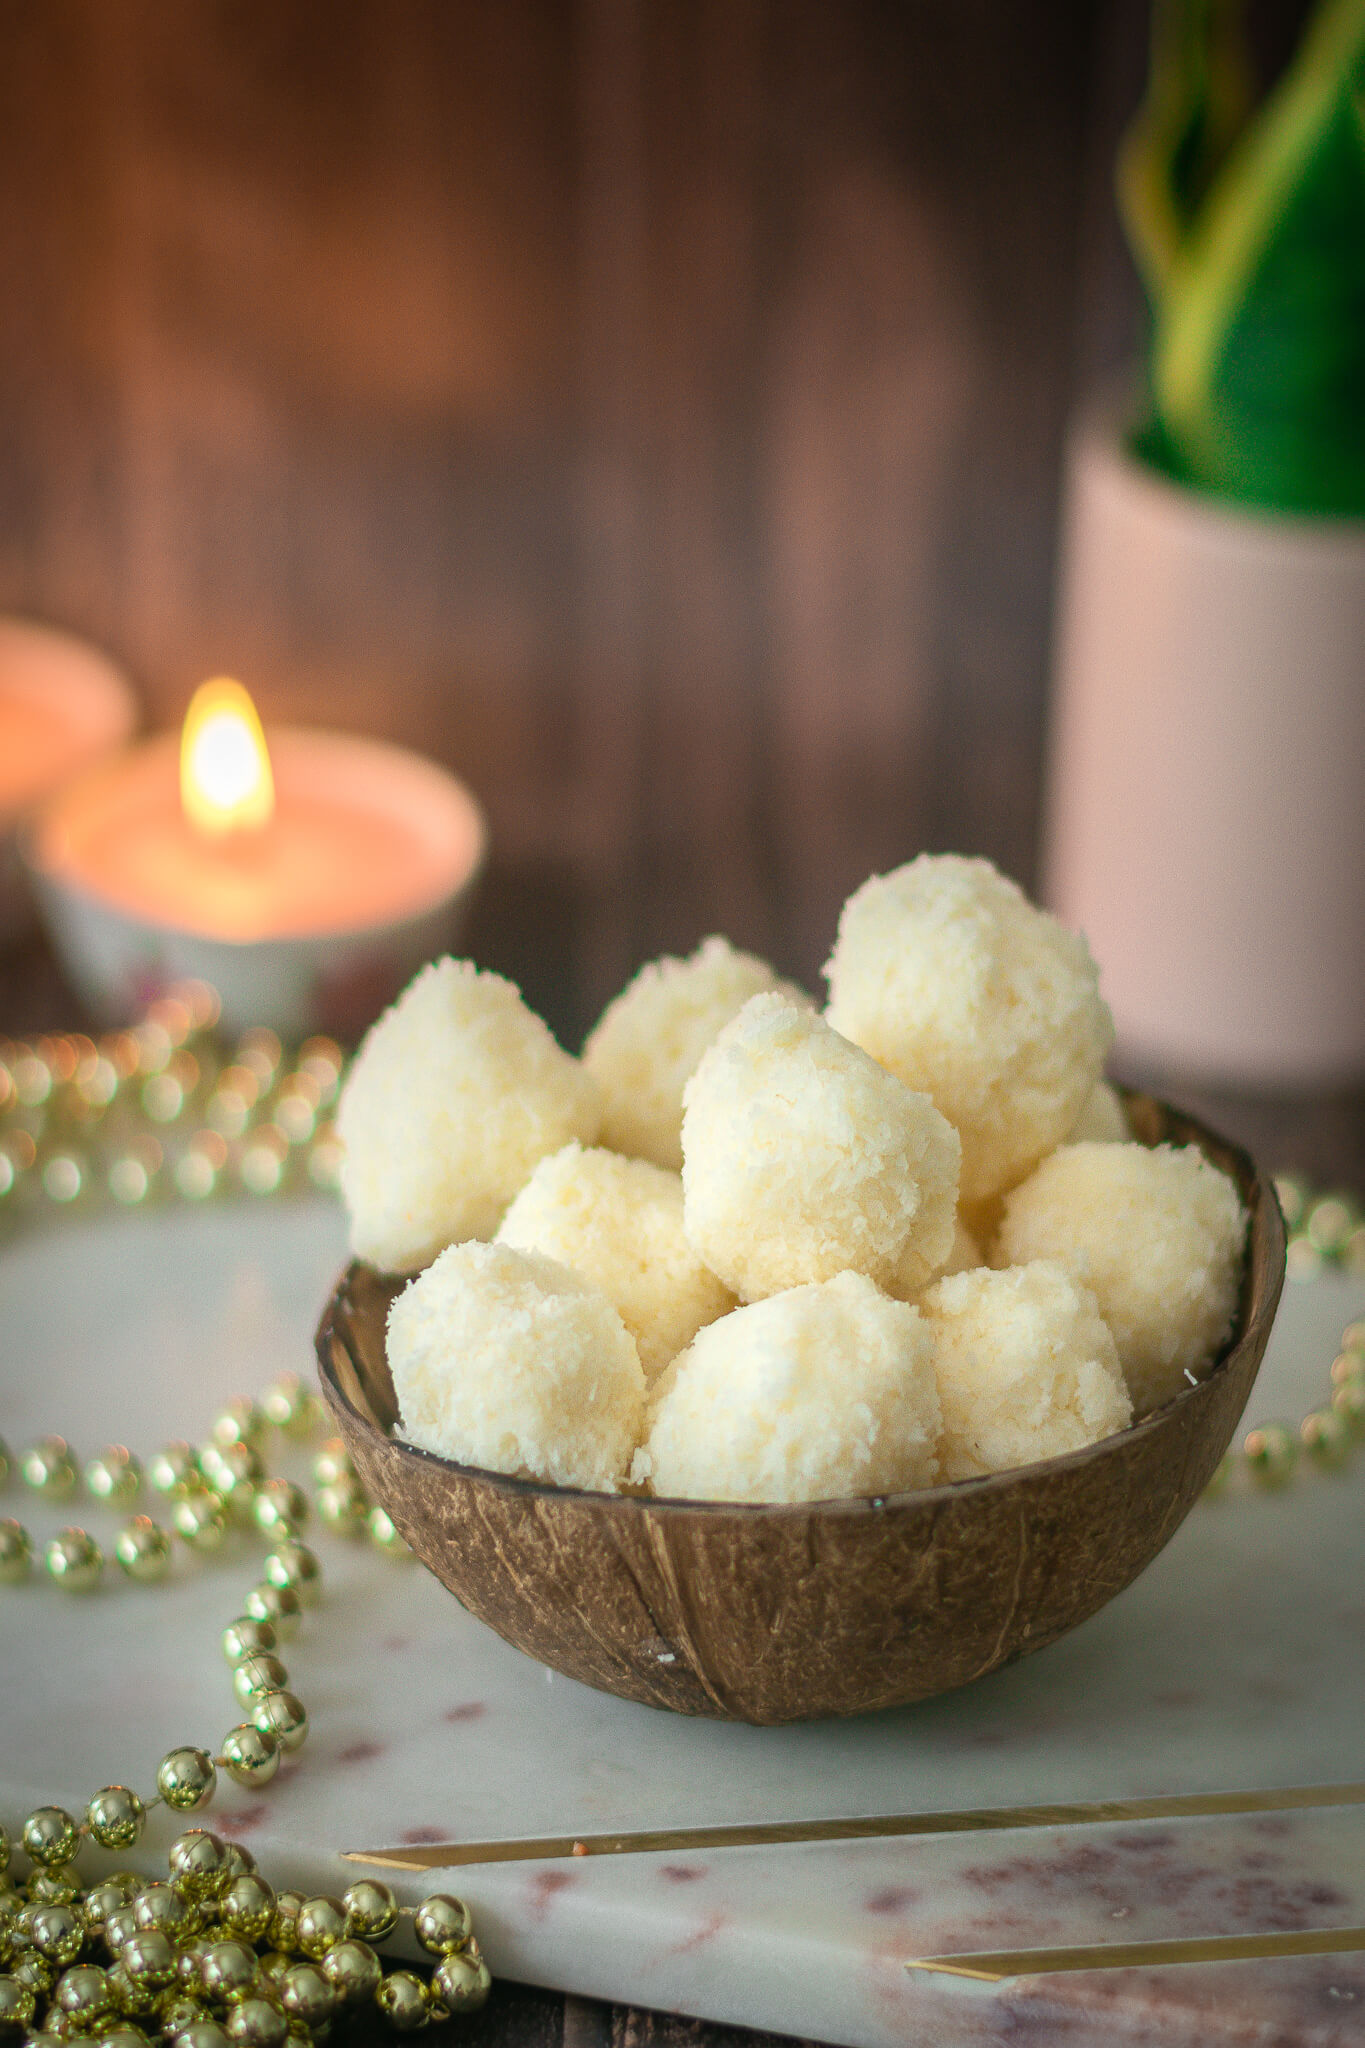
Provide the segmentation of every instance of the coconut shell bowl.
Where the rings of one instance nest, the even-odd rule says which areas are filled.
[[[1213,1474],[1237,1427],[1267,1342],[1284,1275],[1285,1235],[1274,1189],[1243,1152],[1164,1104],[1136,1095],[1127,1103],[1134,1130],[1145,1143],[1195,1143],[1236,1181],[1251,1215],[1243,1285],[1232,1338],[1208,1375],[1125,1431],[1075,1453],[986,1477],[883,1498],[768,1506],[629,1497],[558,1488],[456,1464],[402,1442],[384,1344],[387,1309],[404,1282],[355,1263],[341,1277],[316,1336],[323,1393],[370,1497],[383,1504],[419,1558],[470,1612],[541,1663],[609,1693],[678,1712],[767,1724],[866,1712],[944,1693],[1057,1639],[1126,1588],[1168,1542]]]

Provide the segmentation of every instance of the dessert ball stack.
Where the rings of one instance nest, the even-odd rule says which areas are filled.
[[[563,1051],[506,980],[448,959],[425,970],[363,1044],[342,1097],[343,1183],[357,1256],[414,1277],[391,1311],[387,1346],[405,1436],[459,1462],[559,1485],[724,1501],[787,1502],[886,1494],[974,1478],[1076,1450],[1123,1429],[1207,1372],[1233,1328],[1247,1218],[1234,1185],[1195,1148],[1147,1148],[1130,1140],[1119,1095],[1102,1079],[1112,1031],[1088,948],[983,860],[924,856],[864,884],[845,905],[827,972],[827,1009],[721,938],[644,968],[591,1033],[581,1062]]]

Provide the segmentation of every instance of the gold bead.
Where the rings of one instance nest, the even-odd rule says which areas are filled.
[[[281,1951],[272,1949],[258,1955],[258,1981],[273,1995],[278,1983],[292,1964],[292,1956]]]
[[[239,1442],[258,1452],[262,1449],[266,1435],[267,1421],[261,1409],[247,1397],[239,1396],[230,1401],[216,1415],[211,1426],[213,1440],[224,1447]]]
[[[189,1547],[201,1553],[214,1551],[220,1547],[226,1534],[226,1516],[218,1499],[210,1492],[186,1496],[173,1502],[171,1517],[176,1532]]]
[[[129,1901],[105,1914],[101,1931],[105,1945],[111,1955],[117,1957],[128,1940],[138,1932],[133,1901]]]
[[[486,2002],[491,1988],[491,1976],[482,1958],[456,1952],[444,1957],[433,1975],[433,1993],[450,2014],[456,2015],[476,2010]]]
[[[305,1605],[317,1598],[321,1583],[321,1569],[313,1552],[301,1543],[287,1541],[279,1544],[265,1559],[263,1570],[265,1579],[274,1586],[293,1589]]]
[[[251,1946],[236,1940],[225,1940],[212,1943],[202,1957],[200,1975],[206,1995],[217,2003],[231,2003],[250,1994],[256,1983],[256,1959]]]
[[[312,1475],[316,1485],[325,1486],[357,1477],[354,1465],[343,1440],[338,1436],[329,1439],[320,1446],[312,1461]]]
[[[1331,1408],[1356,1435],[1365,1435],[1365,1378],[1352,1378],[1345,1379],[1335,1386],[1331,1398]]]
[[[268,1937],[273,1949],[291,1956],[299,1947],[297,1921],[299,1912],[306,1902],[304,1896],[297,1891],[286,1889],[277,1893],[275,1914],[272,1919]]]
[[[267,1693],[284,1689],[288,1683],[287,1669],[278,1658],[268,1653],[262,1653],[247,1658],[235,1667],[232,1681],[235,1694],[243,1706],[250,1707],[253,1702]]]
[[[86,1593],[94,1590],[100,1583],[104,1566],[103,1554],[96,1542],[85,1530],[75,1527],[66,1527],[47,1543],[44,1552],[44,1567],[49,1577],[64,1590],[73,1593]]]
[[[177,1983],[181,1994],[196,1998],[203,1997],[202,1964],[217,1937],[199,1936],[181,1943],[177,1961]]]
[[[173,1881],[189,1899],[198,1901],[219,1897],[232,1879],[226,1845],[219,1836],[205,1829],[190,1829],[172,1843],[168,1856],[169,1869]]]
[[[87,1463],[84,1473],[85,1486],[91,1496],[113,1507],[129,1505],[136,1497],[140,1488],[142,1475],[140,1463],[124,1445],[110,1445]]]
[[[57,1974],[53,1965],[35,1951],[30,1949],[19,1955],[13,1964],[10,1973],[15,1980],[30,1989],[38,1999],[49,1998]]]
[[[35,1869],[30,1876],[28,1884],[28,1897],[31,1904],[47,1903],[67,1905],[78,1901],[82,1888],[70,1864],[59,1864],[48,1868]]]
[[[388,1884],[372,1880],[360,1880],[350,1886],[343,1895],[342,1904],[345,1909],[348,1935],[358,1936],[370,1941],[382,1940],[393,1931],[399,1916],[398,1901]]]
[[[223,1894],[219,1904],[219,1926],[227,1938],[240,1940],[253,1945],[266,1937],[275,1912],[276,1900],[274,1890],[256,1874],[248,1873],[235,1878]]]
[[[114,2008],[105,1970],[94,1965],[81,1964],[67,1970],[56,1985],[55,2000],[59,2008],[70,2016],[82,2030],[89,2029]]]
[[[87,1809],[86,1823],[92,1837],[100,1847],[110,1850],[121,1850],[134,1846],[141,1836],[145,1819],[145,1807],[137,1793],[124,1786],[107,1786],[94,1796]]]
[[[0,1976],[0,2031],[23,2030],[31,2026],[36,2010],[36,2001],[33,1991],[10,1976]]]
[[[234,1783],[247,1786],[262,1785],[270,1781],[277,1772],[280,1760],[280,1746],[270,1734],[249,1723],[244,1723],[232,1728],[222,1740],[220,1761]]]
[[[1365,1356],[1365,1318],[1348,1324],[1342,1334],[1341,1347],[1343,1352]]]
[[[117,1561],[127,1576],[139,1583],[153,1583],[165,1577],[171,1564],[172,1546],[167,1532],[151,1518],[141,1515],[133,1518],[118,1531],[114,1547]]]
[[[31,1910],[28,1922],[29,1934],[33,1946],[40,1956],[61,1967],[69,1966],[78,1960],[84,1943],[85,1930],[81,1916],[72,1906],[61,1904],[46,1904]]]
[[[250,1526],[256,1489],[264,1473],[260,1460],[247,1446],[239,1444],[223,1447],[211,1443],[200,1452],[200,1467],[205,1483],[233,1522],[239,1526]]]
[[[158,2009],[157,2017],[163,2038],[169,2041],[175,2040],[193,2026],[211,2022],[208,2011],[200,1999],[183,1991],[172,1991]]]
[[[319,1960],[346,1935],[346,1914],[340,1900],[330,1895],[318,1895],[305,1900],[298,1910],[296,1925],[298,1947],[312,1960]]]
[[[27,1531],[17,1520],[6,1518],[0,1521],[0,1584],[18,1584],[29,1575],[32,1559],[32,1541]]]
[[[292,1752],[302,1746],[309,1731],[308,1713],[296,1696],[287,1690],[273,1690],[257,1698],[251,1708],[252,1723],[261,1734],[273,1740],[282,1750]]]
[[[133,1916],[138,1931],[160,1931],[173,1940],[193,1934],[200,1924],[179,1888],[166,1883],[155,1883],[148,1886],[138,1895],[133,1904]]]
[[[178,1499],[202,1488],[202,1476],[199,1472],[193,1446],[182,1440],[176,1440],[160,1448],[147,1462],[146,1478],[153,1489],[169,1499]]]
[[[115,1879],[105,1879],[85,1893],[82,1903],[82,1915],[90,1932],[102,1935],[107,1918],[131,1903],[132,1895],[124,1884]]]
[[[1330,1371],[1331,1382],[1335,1386],[1365,1379],[1365,1356],[1359,1350],[1343,1349],[1333,1361]]]
[[[54,1805],[35,1809],[25,1820],[22,1832],[23,1847],[33,1862],[46,1870],[69,1863],[76,1853],[79,1843],[78,1829],[73,1817],[65,1810]]]
[[[260,1405],[270,1424],[295,1437],[304,1437],[312,1433],[321,1423],[323,1411],[317,1397],[299,1376],[293,1373],[284,1375],[263,1393]]]
[[[344,1538],[352,1539],[364,1536],[370,1504],[358,1480],[353,1477],[346,1477],[319,1488],[317,1495],[318,1514],[323,1524],[334,1533]]]
[[[1263,1488],[1273,1489],[1284,1485],[1292,1475],[1297,1460],[1298,1444],[1292,1432],[1284,1424],[1272,1423],[1250,1431],[1244,1441],[1243,1450],[1253,1476]]]
[[[235,2004],[226,2021],[225,2031],[230,2042],[237,2044],[237,2048],[283,2048],[289,2031],[288,2022],[283,2012],[271,2000],[261,1997],[248,1997]]]
[[[121,1947],[117,1966],[132,1984],[140,1990],[161,1990],[176,1980],[177,1953],[172,1940],[162,1931],[155,1929],[139,1930]]]
[[[387,1511],[378,1504],[370,1508],[367,1520],[368,1533],[374,1546],[385,1555],[397,1561],[411,1561],[414,1554]]]
[[[310,2031],[332,2016],[337,2002],[334,1988],[322,1971],[312,1963],[298,1963],[291,1966],[279,1982],[279,1999],[287,2017],[300,2023]]]
[[[253,1656],[274,1652],[277,1642],[276,1632],[270,1623],[244,1615],[234,1620],[223,1632],[221,1643],[225,1658],[229,1665],[235,1667]]]
[[[20,1462],[20,1470],[24,1483],[33,1491],[50,1500],[63,1500],[74,1491],[77,1478],[76,1463],[69,1446],[61,1436],[46,1436],[23,1453]]]
[[[1352,1434],[1348,1421],[1329,1407],[1306,1415],[1300,1426],[1300,1437],[1306,1451],[1316,1464],[1327,1469],[1339,1468],[1349,1456],[1352,1446]]]
[[[451,1895],[435,1894],[423,1900],[416,1910],[413,1929],[419,1943],[430,1955],[445,1955],[463,1947],[470,1935],[471,1923],[469,1912],[463,1901]]]
[[[252,1589],[246,1596],[243,1605],[249,1617],[270,1622],[279,1638],[283,1640],[296,1635],[302,1616],[302,1603],[296,1590],[291,1587],[279,1587],[267,1581]]]
[[[149,2048],[148,2036],[140,2029],[129,2022],[125,2021],[116,2026],[101,2030],[99,2037],[103,2048]]]
[[[302,1528],[308,1517],[308,1500],[299,1485],[285,1479],[275,1478],[267,1481],[256,1490],[252,1504],[252,1517],[258,1529],[273,1541],[289,1540]]]
[[[376,1994],[376,2007],[396,2032],[414,2031],[423,2026],[429,2017],[429,2006],[426,1988],[422,1981],[409,1971],[397,1970],[385,1976]]]
[[[205,2017],[180,2030],[170,2037],[175,2048],[227,2048],[228,2036],[224,2028],[211,2018]]]
[[[257,1873],[256,1861],[251,1852],[238,1842],[229,1840],[225,1844],[227,1879],[229,1884],[240,1876]]]
[[[169,1752],[158,1767],[156,1780],[158,1792],[167,1805],[178,1811],[191,1811],[208,1804],[216,1788],[216,1771],[211,1757],[201,1749],[186,1747]]]
[[[382,1980],[382,1966],[378,1957],[366,1941],[348,1936],[333,1947],[324,1958],[320,1968],[341,2004],[359,2005],[373,1998]]]

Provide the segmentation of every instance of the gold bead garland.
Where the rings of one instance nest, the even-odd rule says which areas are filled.
[[[1323,1404],[1304,1415],[1296,1427],[1281,1420],[1255,1426],[1223,1459],[1208,1490],[1211,1495],[1223,1494],[1240,1479],[1263,1491],[1280,1491],[1306,1463],[1324,1473],[1340,1472],[1365,1437],[1365,1318],[1347,1325],[1331,1367]],[[1353,1195],[1340,1191],[1317,1193],[1297,1175],[1276,1176],[1275,1187],[1288,1230],[1287,1273],[1290,1282],[1308,1281],[1332,1270],[1365,1278],[1365,1209]]]
[[[212,1803],[221,1771],[240,1784],[262,1785],[307,1737],[308,1715],[276,1650],[321,1592],[321,1566],[301,1537],[311,1511],[304,1488],[265,1469],[269,1438],[316,1436],[323,1415],[315,1394],[290,1375],[260,1397],[226,1404],[202,1447],[169,1443],[142,1463],[123,1445],[110,1445],[81,1466],[63,1438],[44,1438],[14,1458],[0,1442],[0,1488],[14,1475],[44,1501],[67,1501],[81,1486],[97,1504],[123,1512],[153,1494],[161,1517],[136,1512],[116,1532],[112,1557],[130,1581],[149,1584],[172,1569],[175,1536],[192,1552],[218,1551],[240,1531],[271,1543],[261,1574],[220,1639],[244,1719],[214,1751],[184,1746],[161,1759],[152,1797],[115,1784],[98,1791],[79,1816],[52,1805],[25,1819],[20,1842],[33,1867],[26,1881],[10,1877],[11,1841],[0,1825],[0,2041],[21,2036],[34,2048],[96,2036],[108,2048],[145,2048],[154,2039],[195,2048],[310,2048],[342,2014],[371,2005],[399,2032],[482,2005],[491,1983],[462,1902],[440,1895],[402,1910],[388,1887],[366,1880],[336,1899],[273,1891],[246,1850],[195,1826],[171,1846],[168,1883],[154,1884],[126,1871],[89,1881],[74,1868],[87,1844],[118,1855],[135,1846],[155,1805],[191,1815]],[[341,1076],[341,1052],[327,1039],[309,1040],[289,1062],[273,1032],[246,1032],[228,1054],[210,1038],[217,1002],[202,985],[188,984],[153,1006],[140,1026],[94,1041],[73,1033],[21,1045],[0,1039],[0,1219],[42,1207],[205,1199],[227,1188],[265,1196],[290,1185],[333,1187],[339,1150],[327,1116]],[[411,1554],[387,1514],[367,1501],[343,1445],[328,1442],[317,1455],[313,1486],[322,1523],[398,1559]],[[42,1546],[42,1566],[55,1586],[92,1594],[104,1579],[105,1557],[93,1536],[73,1525]],[[0,1584],[18,1584],[33,1571],[36,1545],[20,1521],[0,1518]],[[385,1968],[375,1946],[410,1921],[433,1973]]]

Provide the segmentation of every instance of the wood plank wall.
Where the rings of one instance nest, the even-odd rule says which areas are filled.
[[[489,806],[498,856],[474,939],[484,959],[518,972],[571,1039],[638,960],[721,928],[807,979],[819,970],[840,899],[863,876],[931,845],[986,852],[1027,882],[1033,871],[1059,446],[1081,370],[1128,345],[1134,310],[1107,207],[1107,155],[1141,56],[1141,7],[961,0],[0,0],[0,606],[66,622],[119,651],[143,683],[152,723],[171,722],[205,674],[240,673],[270,718],[334,722],[416,743],[467,774]],[[1081,322],[1085,278],[1101,280],[1102,313]]]

